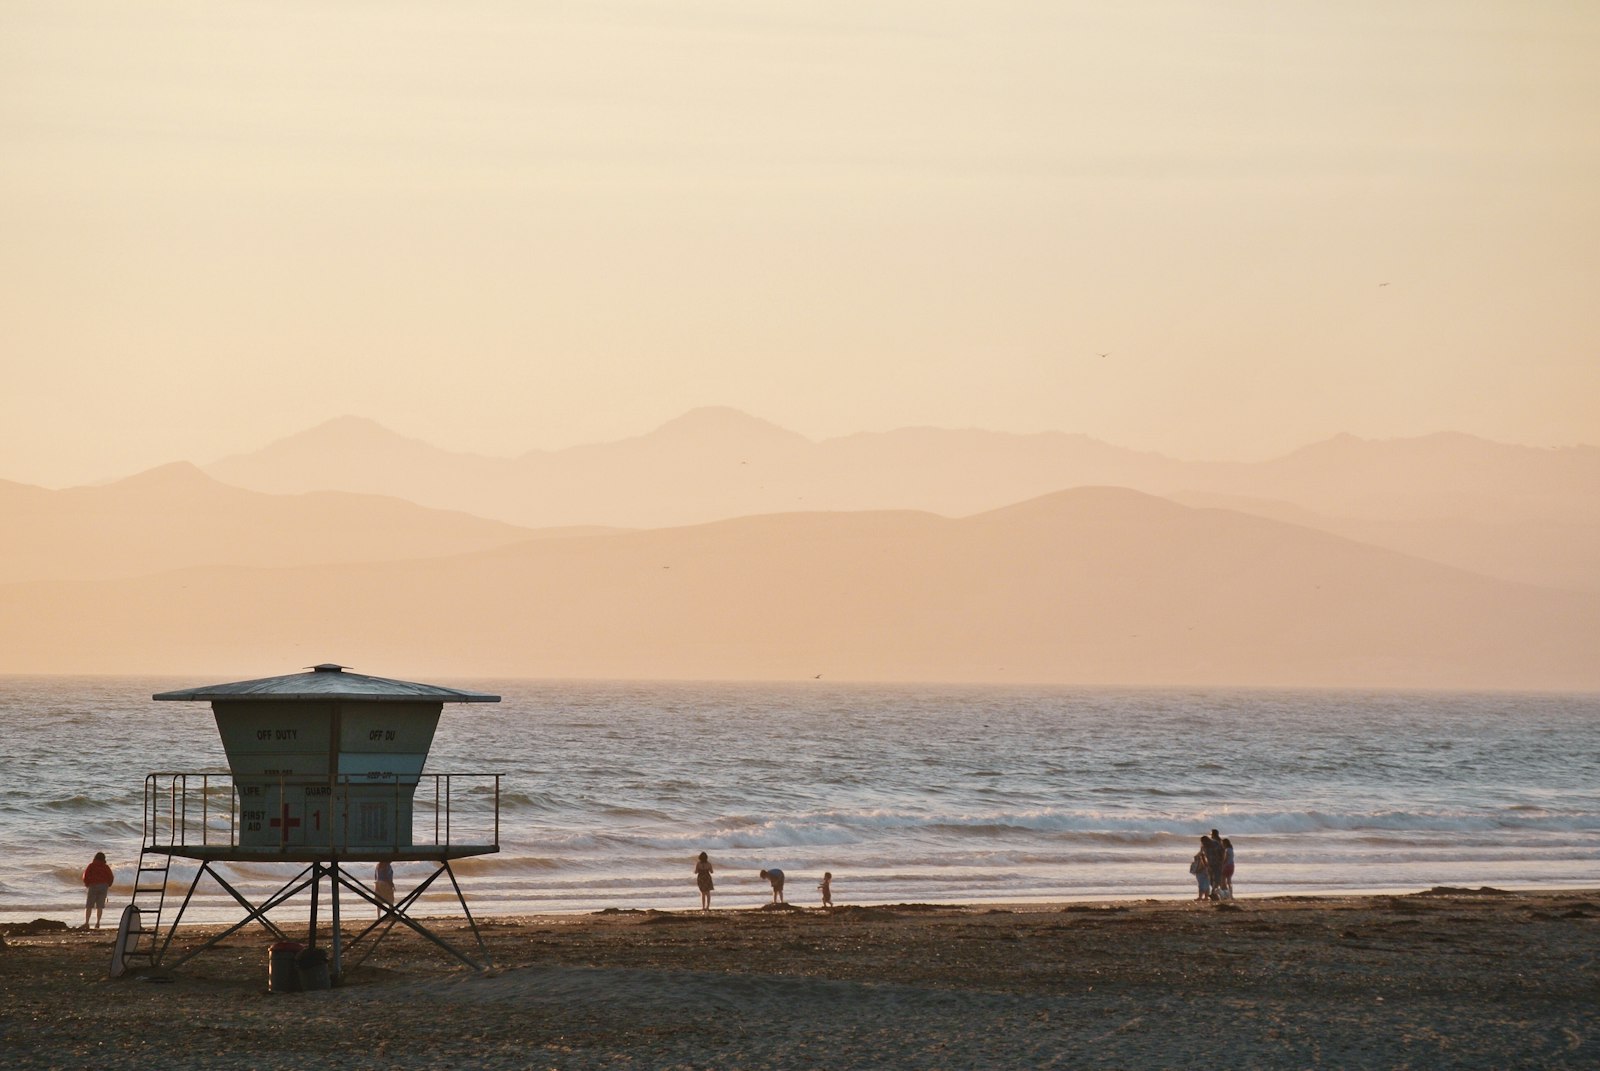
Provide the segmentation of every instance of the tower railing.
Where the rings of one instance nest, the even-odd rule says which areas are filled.
[[[328,796],[326,817],[318,810],[315,829],[304,828],[305,816],[292,818],[286,806],[279,817],[267,821],[281,834],[275,843],[264,843],[260,835],[242,844],[245,821],[239,784],[231,774],[204,772],[152,772],[145,777],[142,843],[147,848],[190,848],[270,852],[273,848],[316,849],[364,853],[500,845],[500,774],[437,773],[398,777],[379,782],[360,775],[247,777],[250,789],[275,788],[280,802],[294,792]],[[352,803],[368,803],[386,798],[408,820],[389,823],[392,837],[353,836]]]

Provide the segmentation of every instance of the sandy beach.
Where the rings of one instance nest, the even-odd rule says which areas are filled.
[[[112,932],[11,927],[0,955],[0,1047],[6,1067],[287,1068],[291,1067],[766,1068],[1175,1067],[1219,1061],[1228,1067],[1595,1067],[1600,1060],[1600,893],[1437,889],[1405,896],[1247,898],[1219,905],[1170,900],[1015,907],[899,906],[640,912],[488,919],[484,931],[496,965],[482,974],[461,969],[416,937],[393,937],[331,992],[268,993],[267,935],[243,931],[169,975],[106,976]],[[464,932],[461,921],[441,920],[445,932]]]

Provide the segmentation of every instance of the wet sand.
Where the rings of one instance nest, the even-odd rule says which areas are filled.
[[[1244,899],[1219,905],[1172,900],[1014,907],[895,907],[614,913],[490,919],[483,930],[496,966],[482,974],[462,969],[419,938],[393,936],[333,991],[269,994],[265,932],[244,930],[157,982],[146,971],[115,980],[106,977],[112,931],[12,934],[0,952],[0,1064],[12,1068],[946,1068],[1077,1067],[1595,1068],[1600,1061],[1600,890],[1539,893],[1435,890],[1403,896]],[[472,940],[461,921],[439,922],[452,941]]]

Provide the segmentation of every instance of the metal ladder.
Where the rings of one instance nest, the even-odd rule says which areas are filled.
[[[146,846],[141,853],[130,904],[140,910],[138,927],[129,930],[129,940],[123,951],[123,960],[131,960],[137,965],[156,966],[159,959],[159,939],[171,858],[170,854],[152,851]]]
[[[164,832],[167,848],[178,843],[185,818],[180,813],[179,799],[186,793],[186,786],[179,783],[180,775],[174,775],[166,790],[170,798],[163,814],[161,775],[151,773],[146,780],[144,806],[144,832],[130,905],[139,909],[139,926],[130,929],[121,957],[135,965],[157,966],[162,951],[160,933],[172,856],[159,848]]]

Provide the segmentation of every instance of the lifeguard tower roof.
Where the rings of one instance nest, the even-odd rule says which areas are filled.
[[[500,702],[501,696],[440,686],[369,676],[346,671],[346,666],[324,662],[301,673],[170,691],[153,695],[156,701],[310,700],[448,702]]]

